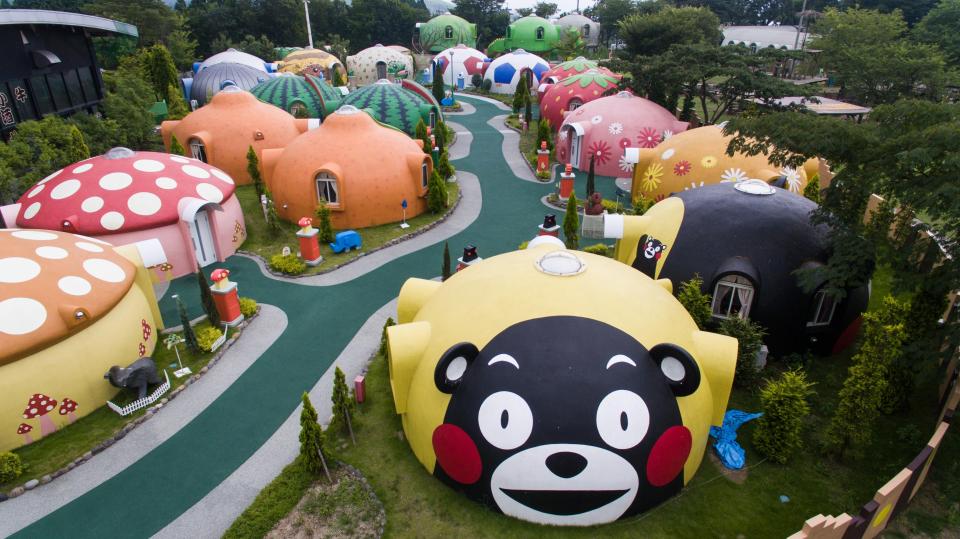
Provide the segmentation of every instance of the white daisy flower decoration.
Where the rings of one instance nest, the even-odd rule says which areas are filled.
[[[686,185],[684,188],[685,191],[698,188],[698,187],[702,187],[704,186],[704,182],[702,181],[698,183],[694,181],[692,181],[688,187]]]
[[[567,134],[566,130],[561,130],[557,137],[559,141],[565,141],[567,138]]]
[[[748,177],[744,171],[738,168],[732,168],[724,171],[721,177],[721,182],[740,182],[744,181],[748,179]]]
[[[622,123],[618,122],[612,122],[608,127],[609,133],[615,135],[621,134],[623,131],[623,127]]]
[[[673,131],[668,129],[663,131],[662,136],[662,141],[664,141],[670,139],[673,135]]]
[[[591,123],[596,125],[601,123],[603,119],[601,115],[596,115],[591,118]]]
[[[791,167],[786,167],[781,169],[780,174],[784,179],[789,191],[797,193],[800,191],[801,178],[799,171]]]
[[[619,167],[622,171],[627,172],[632,172],[634,169],[634,164],[627,161],[624,155],[619,158]]]

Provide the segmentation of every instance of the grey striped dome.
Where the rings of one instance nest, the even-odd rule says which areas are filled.
[[[268,79],[268,74],[243,64],[229,63],[219,63],[200,70],[194,77],[191,89],[191,99],[197,100],[198,104],[203,105],[214,95],[226,86],[231,84],[248,91],[258,84]]]

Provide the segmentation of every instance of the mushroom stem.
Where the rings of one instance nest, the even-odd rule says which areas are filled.
[[[69,412],[68,415],[69,421],[71,424],[75,422],[77,419],[77,418],[74,412]]]
[[[39,417],[42,436],[47,436],[54,433],[56,431],[56,427],[50,418],[45,414]]]
[[[29,444],[33,443],[33,440],[29,433],[24,433],[23,435],[25,444]]]

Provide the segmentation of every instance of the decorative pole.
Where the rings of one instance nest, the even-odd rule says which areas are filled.
[[[405,212],[408,205],[407,200],[403,199],[401,203],[402,211],[402,223],[400,224],[400,228],[403,229],[409,228],[410,225],[406,222]]]
[[[303,0],[308,36],[309,47],[313,48],[314,45],[312,37],[312,32],[308,8],[309,0]]]

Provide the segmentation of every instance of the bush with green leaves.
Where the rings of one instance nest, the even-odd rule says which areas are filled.
[[[300,275],[306,271],[307,267],[305,262],[292,253],[288,255],[278,254],[271,257],[269,264],[270,268],[275,271],[287,275]]]
[[[319,204],[315,211],[316,215],[320,221],[319,226],[318,240],[322,243],[332,243],[335,238],[331,221],[331,211],[326,201],[321,199]]]
[[[455,169],[449,159],[448,151],[445,148],[441,153],[438,161],[439,161],[436,168],[443,179],[447,179],[454,175]]]
[[[677,298],[687,311],[701,330],[706,330],[712,321],[711,296],[702,291],[703,281],[699,274],[695,274],[691,279],[680,284],[679,292]]]
[[[490,79],[484,78],[483,82],[481,87],[484,92],[490,92],[492,87],[492,80]]]
[[[590,253],[602,256],[610,257],[609,248],[606,244],[598,243],[584,248],[583,249],[584,252]]]
[[[245,318],[249,318],[255,315],[258,309],[258,305],[257,301],[251,298],[247,297],[240,297],[239,300],[240,311]]]
[[[760,392],[761,409],[764,415],[757,421],[756,429],[753,435],[753,443],[759,452],[771,460],[782,464],[787,462],[794,452],[801,448],[803,443],[802,433],[804,420],[810,413],[810,407],[807,399],[813,392],[811,388],[814,384],[808,381],[804,370],[785,371],[778,379],[768,380]]]
[[[195,331],[198,344],[201,350],[205,352],[211,352],[214,344],[223,334],[221,330],[212,326],[203,326]]]
[[[819,184],[819,174],[815,174],[812,178],[809,179],[807,184],[804,189],[803,196],[812,201],[819,204],[821,200],[821,192]]]
[[[447,206],[448,193],[446,183],[441,177],[438,171],[434,170],[431,175],[428,185],[427,203],[429,211],[436,214],[442,212]]]
[[[483,75],[479,73],[474,73],[471,77],[471,83],[473,87],[478,88],[482,87],[483,79]]]
[[[554,148],[553,135],[549,120],[545,118],[541,118],[538,122],[537,131],[537,144],[536,148],[540,150],[541,142],[546,141],[547,143],[547,149],[552,152]]]
[[[19,455],[9,452],[0,453],[0,483],[7,483],[15,480],[22,474],[23,470],[21,459]]]
[[[739,344],[734,383],[740,387],[751,388],[755,386],[758,381],[759,372],[756,365],[757,355],[761,348],[765,331],[759,324],[748,319],[742,319],[738,317],[731,317],[723,320],[718,328],[720,333],[737,339]]]
[[[326,460],[326,446],[325,434],[321,426],[318,422],[318,415],[309,398],[308,392],[303,392],[302,397],[302,409],[300,418],[301,430],[299,435],[300,447],[300,455],[308,470],[317,475],[323,471],[330,481],[330,475]]]
[[[387,354],[388,341],[387,334],[387,329],[392,326],[396,325],[396,323],[392,317],[388,317],[382,329],[380,345],[378,353],[386,358]]]

